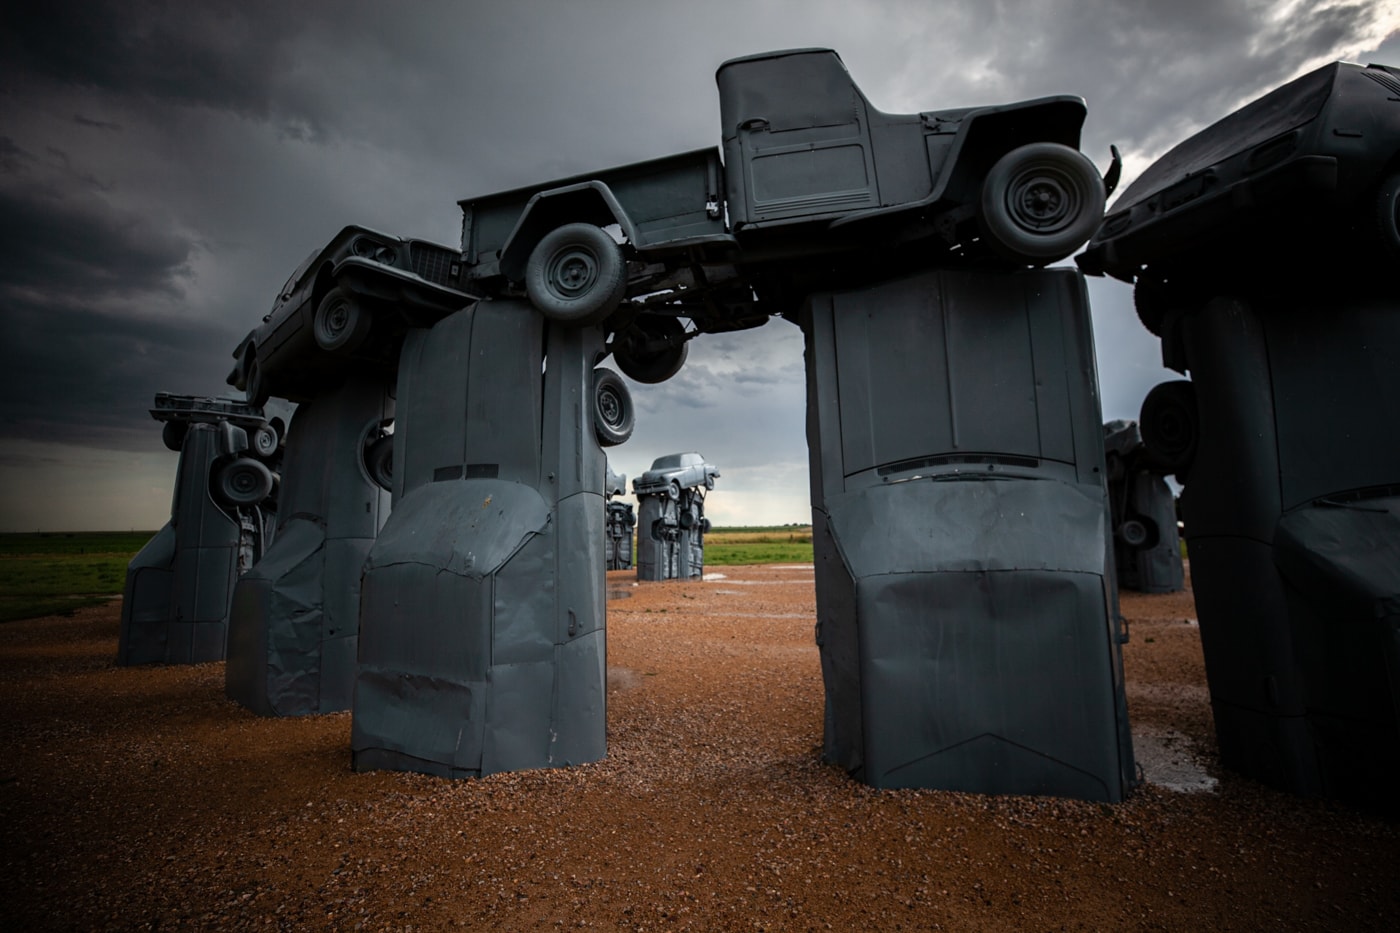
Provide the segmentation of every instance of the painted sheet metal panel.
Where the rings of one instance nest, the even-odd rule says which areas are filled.
[[[1091,335],[1082,279],[1066,270],[1002,274],[938,270],[849,292],[813,294],[804,306],[819,636],[826,696],[825,755],[875,787],[931,787],[991,793],[1043,793],[1111,801],[1121,799],[1135,780],[1122,673],[1116,589],[1111,561],[1102,431]]]

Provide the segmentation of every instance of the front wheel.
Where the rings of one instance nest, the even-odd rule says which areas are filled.
[[[601,367],[594,370],[593,383],[593,423],[596,437],[601,447],[619,446],[631,437],[635,425],[633,404],[629,390],[620,376],[609,368]]]
[[[525,270],[525,289],[531,303],[549,320],[567,324],[590,325],[602,322],[616,309],[624,296],[627,282],[626,265],[621,248],[604,230],[591,224],[573,223],[556,228],[545,235],[530,254]]]
[[[239,457],[225,464],[217,470],[214,476],[214,492],[217,499],[230,506],[251,506],[259,504],[272,493],[274,486],[273,474],[264,463],[249,457]]]
[[[338,286],[328,292],[317,307],[313,320],[313,336],[317,345],[327,352],[339,354],[351,354],[363,344],[369,333],[372,322],[371,315],[363,305]]]
[[[982,187],[979,216],[983,232],[999,252],[1018,262],[1042,265],[1067,257],[1092,236],[1102,220],[1106,197],[1103,183],[1094,164],[1078,150],[1058,143],[1041,142],[1021,146],[1003,155],[988,172]]]

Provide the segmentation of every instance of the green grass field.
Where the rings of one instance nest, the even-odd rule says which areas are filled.
[[[716,527],[704,537],[704,558],[706,566],[728,566],[746,564],[784,563],[810,563],[814,560],[810,526],[775,526],[748,528]]]
[[[67,613],[83,606],[98,604],[122,592],[128,563],[154,533],[150,532],[77,532],[73,533],[40,533],[0,534],[0,623],[39,616]]]
[[[99,604],[123,591],[127,564],[152,536],[153,532],[77,532],[69,533],[22,533],[0,534],[0,623],[28,618],[67,613],[84,606]],[[810,526],[718,527],[705,536],[705,565],[714,566],[773,563],[810,563],[813,559]]]

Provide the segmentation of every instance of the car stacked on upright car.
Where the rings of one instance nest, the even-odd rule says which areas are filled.
[[[391,371],[396,362],[397,341],[368,338],[372,335],[395,335],[412,326],[426,326],[469,303],[474,297],[461,287],[463,267],[458,250],[419,239],[400,238],[358,226],[346,226],[324,247],[312,252],[289,277],[261,324],[249,333],[234,350],[235,366],[226,381],[244,392],[250,403],[261,406],[272,396],[305,402],[345,373],[349,360]]]
[[[1134,283],[1138,315],[1149,331],[1165,339],[1169,314],[1207,294],[1213,273],[1252,265],[1272,278],[1258,285],[1292,293],[1309,278],[1296,273],[1310,267],[1345,271],[1348,277],[1376,281],[1383,290],[1394,290],[1397,280],[1392,271],[1400,261],[1400,68],[1334,62],[1304,75],[1232,113],[1173,148],[1127,187],[1077,260],[1084,272]]]

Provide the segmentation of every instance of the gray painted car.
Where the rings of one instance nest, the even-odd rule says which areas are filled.
[[[226,381],[244,392],[250,403],[261,406],[272,396],[303,402],[337,385],[350,365],[389,370],[397,363],[398,339],[369,339],[372,333],[386,337],[399,336],[408,326],[426,326],[474,299],[462,286],[462,260],[456,249],[421,240],[402,238],[358,226],[346,226],[324,247],[312,252],[289,277],[261,324],[247,335],[233,352],[236,364]]]
[[[703,456],[696,452],[685,452],[660,457],[655,459],[650,470],[634,481],[634,491],[638,496],[664,494],[668,495],[673,499],[678,499],[682,489],[702,486],[707,489],[714,489],[714,480],[720,476],[718,469],[704,460]]]
[[[464,272],[472,287],[492,295],[525,297],[552,320],[589,324],[606,322],[614,337],[609,347],[623,373],[640,382],[661,382],[683,365],[686,340],[696,335],[759,326],[772,314],[795,312],[802,295],[816,288],[846,287],[937,262],[1016,268],[1045,265],[1072,254],[1096,230],[1120,170],[1116,159],[1105,178],[1078,148],[1086,107],[1080,97],[1056,96],[995,106],[938,109],[916,114],[884,114],[871,104],[831,49],[809,48],[764,53],[726,61],[717,71],[722,145],[461,200]],[[813,262],[815,256],[842,257],[840,262]]]
[[[1244,265],[1260,266],[1263,280],[1279,279],[1285,292],[1295,287],[1299,267],[1345,268],[1349,278],[1377,282],[1383,291],[1393,291],[1395,266],[1400,257],[1400,68],[1334,62],[1295,79],[1223,118],[1171,149],[1127,187],[1077,261],[1085,272],[1134,282],[1138,316],[1153,335],[1166,336],[1168,312],[1209,292],[1209,279],[1229,269],[1235,279]],[[1194,279],[1193,294],[1182,293],[1184,279]]]

